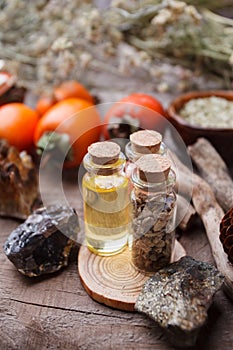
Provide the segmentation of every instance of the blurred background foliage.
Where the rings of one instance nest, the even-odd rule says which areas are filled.
[[[208,72],[221,78],[227,88],[232,88],[233,66],[233,21],[232,17],[233,1],[202,0],[189,0],[183,1],[167,0],[159,1],[145,0],[141,1],[105,0],[86,1],[76,0],[38,0],[34,1],[20,0],[0,0],[0,60],[0,66],[9,70],[17,75],[21,84],[34,91],[41,91],[70,78],[82,79],[85,70],[101,71],[123,76],[128,74],[132,70],[132,66],[141,68],[153,75],[155,70],[159,68],[158,62],[166,62],[170,64],[201,70],[204,74]]]

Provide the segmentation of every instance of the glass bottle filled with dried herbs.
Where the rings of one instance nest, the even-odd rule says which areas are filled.
[[[125,153],[128,159],[126,166],[126,173],[129,177],[132,172],[134,167],[134,163],[142,156],[146,154],[154,154],[167,155],[167,147],[163,141],[162,143],[162,136],[159,132],[152,130],[140,130],[135,132],[130,135],[130,141],[126,144],[125,149]]]
[[[83,178],[83,192],[84,210],[85,234],[88,248],[93,252],[99,255],[112,255],[117,253],[124,249],[127,244],[130,220],[130,202],[128,186],[130,182],[123,171],[125,163],[125,157],[116,143],[108,141],[94,143],[88,148],[88,152],[85,156],[83,162],[87,172]]]
[[[174,189],[176,177],[174,172],[171,168],[171,162],[167,157],[156,154],[149,154],[143,156],[136,161],[134,169],[131,176],[133,187],[131,194],[132,210],[132,223],[129,243],[131,250],[131,256],[132,262],[137,269],[144,272],[152,272],[156,271],[170,263],[174,246],[175,234],[176,195]]]

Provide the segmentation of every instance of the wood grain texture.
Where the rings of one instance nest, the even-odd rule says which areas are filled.
[[[78,270],[81,281],[88,294],[95,300],[106,305],[117,309],[129,311],[134,311],[134,305],[143,285],[149,276],[139,272],[131,263],[130,253],[129,249],[125,249],[122,253],[107,257],[98,256],[90,252],[86,246],[81,246],[78,258]],[[175,240],[175,247],[173,257],[173,261],[176,261],[187,253],[179,242]]]
[[[164,337],[161,331],[154,322],[137,313],[116,310],[101,304],[91,299],[84,289],[77,272],[77,251],[75,252],[68,268],[51,276],[30,279],[23,276],[15,270],[14,266],[8,261],[1,248],[0,256],[0,350],[43,350],[47,349],[56,350],[90,350],[99,349],[104,350],[127,349],[142,350],[146,349],[161,350],[175,350]],[[232,330],[233,322],[232,303],[221,290],[215,297],[214,304],[210,311],[209,321],[199,338],[195,350],[205,350],[209,349],[222,350],[231,350],[233,341]],[[200,221],[192,229],[181,236],[182,245],[186,248],[187,254],[204,261],[213,262],[209,245]],[[68,199],[76,208],[82,218],[82,209],[80,195],[76,190],[77,184],[67,178],[64,183],[64,187]],[[8,235],[19,223],[9,219],[0,219],[0,245],[2,246]]]
[[[196,141],[196,143],[188,147],[188,151],[196,165],[201,175],[211,187],[215,195],[217,200],[222,208],[227,212],[233,205],[233,181],[229,173],[229,171],[225,163],[219,154],[211,144],[209,141],[203,138],[201,138]]]
[[[199,176],[193,173],[179,161],[179,160],[174,154],[174,159],[176,160],[176,164],[178,168],[183,177],[192,178],[193,188],[192,199],[194,207],[201,218],[204,226],[206,230],[206,232],[215,262],[218,269],[225,277],[224,282],[224,287],[227,294],[233,299],[233,266],[228,260],[226,253],[224,252],[222,244],[219,238],[220,230],[220,223],[224,215],[224,211],[223,210],[218,203],[212,190],[209,184]]]
[[[195,218],[196,212],[196,211],[190,202],[184,197],[178,194],[177,195],[177,209],[176,220],[177,226],[178,224],[181,229],[181,230],[185,231],[190,227],[192,226],[192,223]]]

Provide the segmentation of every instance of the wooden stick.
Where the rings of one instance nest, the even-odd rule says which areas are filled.
[[[178,174],[175,187],[176,192],[180,194],[189,200],[192,198],[193,185],[191,180],[186,176],[186,174],[181,171],[179,171]]]
[[[225,163],[221,157],[217,152],[210,142],[203,138],[199,138],[196,143],[188,147],[188,151],[196,165],[201,175],[207,182],[211,187],[221,207],[227,212],[233,206],[233,182],[229,174],[227,167]]]
[[[233,266],[229,262],[227,256],[224,251],[221,243],[219,237],[219,231],[220,223],[224,215],[224,213],[222,209],[216,200],[215,196],[211,188],[208,183],[197,175],[194,174],[184,165],[181,162],[175,155],[174,157],[176,160],[176,165],[180,172],[182,177],[189,177],[190,181],[193,185],[192,198],[194,207],[201,218],[204,225],[209,242],[212,252],[214,258],[218,269],[225,277],[224,283],[224,287],[228,295],[233,299]]]
[[[169,150],[168,153],[169,157],[171,158],[173,163],[175,164],[176,180],[176,185],[175,187],[176,193],[180,194],[185,197],[189,201],[191,200],[192,196],[193,187],[192,178],[190,175],[191,171],[182,163],[176,155],[176,154]]]
[[[168,152],[169,157],[171,158],[174,165],[175,170],[176,174],[176,184],[175,188],[177,195],[177,214],[176,223],[183,231],[187,230],[190,226],[194,218],[196,212],[194,208],[190,203],[192,198],[193,187],[193,183],[192,176],[190,176],[191,171],[187,168],[170,149]]]
[[[177,209],[176,222],[183,231],[186,231],[191,225],[196,213],[196,211],[189,201],[187,199],[180,195],[177,195]]]

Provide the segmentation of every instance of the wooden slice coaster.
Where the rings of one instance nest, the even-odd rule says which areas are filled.
[[[129,311],[134,311],[134,307],[137,297],[140,292],[143,285],[148,278],[148,275],[145,275],[134,268],[130,261],[130,253],[128,248],[119,254],[107,257],[98,256],[90,252],[86,246],[81,246],[78,258],[78,268],[81,281],[88,294],[95,300],[106,305],[117,309]],[[175,247],[172,261],[178,261],[181,257],[187,255],[182,245],[177,241],[175,241]]]

